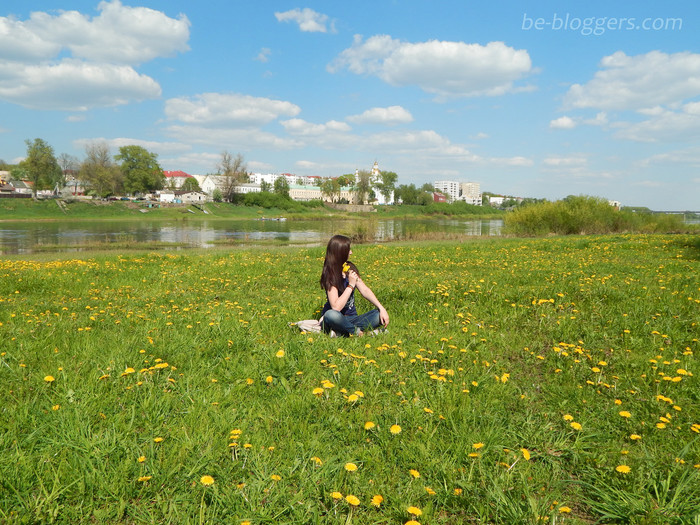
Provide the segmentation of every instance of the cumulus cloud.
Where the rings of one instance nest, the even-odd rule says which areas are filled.
[[[271,51],[269,48],[263,47],[258,54],[254,59],[255,60],[264,63],[268,62]]]
[[[408,123],[413,121],[413,117],[410,112],[400,106],[390,106],[385,108],[379,107],[371,108],[358,115],[349,116],[347,120],[354,123],[361,124],[384,124],[391,125],[395,124]]]
[[[298,24],[299,28],[302,32],[320,32],[324,33],[328,32],[327,24],[329,18],[327,15],[319,13],[309,8],[300,9],[298,8],[284,12],[275,12],[276,19],[280,22],[294,22]],[[331,24],[331,32],[333,28]]]
[[[281,122],[284,128],[291,134],[305,136],[321,136],[331,132],[347,132],[351,129],[349,125],[343,122],[332,120],[324,124],[316,124],[310,123],[302,119],[290,119]]]
[[[117,150],[122,147],[131,145],[140,146],[152,152],[159,154],[167,154],[183,152],[191,149],[191,146],[182,142],[172,142],[150,141],[139,139],[122,137],[109,139],[101,137],[99,138],[89,138],[77,139],[73,141],[73,145],[77,148],[84,148],[90,144],[97,143],[106,144],[110,149]]]
[[[617,130],[615,137],[640,142],[681,141],[696,141],[700,136],[700,102],[692,102],[684,105],[678,110],[662,109],[646,113],[651,118],[638,122],[619,122],[614,125]]]
[[[579,168],[583,167],[587,165],[587,159],[582,156],[570,156],[566,157],[548,157],[543,160],[543,165],[549,168]]]
[[[32,108],[67,110],[82,110],[98,106],[110,106],[159,97],[162,91],[155,80],[136,71],[135,67],[145,62],[188,50],[189,20],[183,15],[173,18],[153,9],[123,6],[119,0],[98,4],[99,15],[92,18],[76,11],[60,11],[55,15],[44,12],[33,12],[27,20],[0,16],[0,99]]]
[[[206,93],[191,97],[174,98],[166,101],[165,108],[166,117],[171,120],[177,120],[187,124],[207,126],[230,125],[249,127],[260,126],[268,123],[282,116],[295,116],[302,110],[296,105],[289,102],[254,96],[238,94]]]
[[[658,51],[652,51],[643,55],[629,56],[619,50],[612,55],[604,57],[601,61],[599,70],[588,83],[572,85],[565,96],[564,105],[569,108],[595,108],[607,110],[640,110],[656,106],[675,104],[700,95],[700,54],[685,52],[669,54]]]
[[[416,43],[403,42],[386,35],[373,36],[365,41],[360,35],[356,35],[352,46],[344,51],[326,68],[333,73],[346,69],[354,74],[373,75],[392,85],[399,86],[415,85],[427,92],[442,96],[496,96],[522,89],[515,86],[516,81],[533,72],[531,60],[526,50],[517,50],[500,42],[491,42],[486,45],[434,40]]]
[[[577,124],[575,120],[568,116],[563,116],[558,118],[550,121],[549,127],[553,129],[571,129],[575,128]]]
[[[228,149],[234,143],[237,149],[246,150],[244,149],[267,148],[273,150],[286,150],[305,146],[302,141],[292,138],[280,137],[274,134],[258,129],[234,128],[222,128],[187,125],[174,125],[165,127],[164,131],[167,135],[184,142],[202,145],[209,147],[214,146]]]

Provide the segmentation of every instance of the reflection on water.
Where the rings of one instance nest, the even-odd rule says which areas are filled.
[[[162,243],[171,245],[174,249],[182,247],[209,248],[224,245],[273,241],[285,244],[323,245],[332,234],[339,233],[350,235],[362,231],[365,237],[379,241],[407,238],[412,236],[434,232],[477,236],[488,235],[500,235],[502,220],[467,220],[445,219],[426,220],[394,219],[355,221],[329,219],[322,221],[224,220],[208,221],[127,221],[7,223],[0,223],[0,254],[17,254],[41,251],[72,251],[97,248],[101,245],[118,244],[137,248],[139,244]]]

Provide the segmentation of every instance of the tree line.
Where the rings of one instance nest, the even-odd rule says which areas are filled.
[[[103,198],[115,195],[137,195],[165,189],[166,180],[157,155],[138,145],[128,145],[120,147],[118,153],[113,155],[105,142],[89,143],[85,149],[85,158],[81,161],[77,157],[63,153],[56,156],[53,147],[41,138],[25,141],[27,148],[26,158],[16,165],[9,165],[0,159],[0,169],[9,171],[11,179],[30,181],[35,198],[38,191],[50,190],[58,195],[69,183],[82,183],[89,194]],[[413,184],[397,186],[398,175],[391,171],[381,171],[378,178],[374,179],[369,171],[363,169],[356,174],[345,174],[338,177],[320,179],[317,183],[322,195],[332,202],[341,202],[341,190],[348,187],[360,203],[371,202],[380,193],[388,203],[393,193],[394,200],[409,204],[427,205],[433,202],[433,186],[427,183],[419,188]],[[250,180],[246,164],[241,154],[233,154],[226,150],[222,153],[214,174],[220,179],[212,196],[215,201],[236,202],[236,187]],[[289,197],[289,185],[285,177],[280,177],[272,184],[262,182],[260,190]],[[188,177],[181,189],[188,191],[201,191],[196,179]]]

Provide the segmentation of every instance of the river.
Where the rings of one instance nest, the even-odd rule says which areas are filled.
[[[367,242],[379,242],[397,239],[408,239],[436,233],[478,236],[500,235],[503,220],[411,219],[331,220],[320,221],[290,220],[285,221],[267,220],[136,221],[50,222],[0,222],[0,255],[129,248],[134,249],[179,249],[264,244],[268,243],[311,246],[324,244],[331,235],[338,233],[349,235],[361,235]]]

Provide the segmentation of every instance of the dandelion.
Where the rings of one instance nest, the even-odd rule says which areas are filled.
[[[249,385],[250,385],[254,384],[254,380],[251,378],[247,378],[246,380],[246,384]]]
[[[526,449],[524,448],[520,448],[521,451],[525,460],[528,461],[530,460],[531,456],[530,452]]]
[[[277,475],[278,474],[274,474],[270,476],[273,481],[279,481],[281,480],[281,476]]]
[[[44,377],[44,381],[48,383],[51,383],[55,381],[55,379],[53,376],[49,375],[48,375]]]
[[[637,434],[631,434],[630,437],[631,440],[641,440],[641,436]]]
[[[582,425],[579,423],[575,422],[571,422],[570,424],[571,428],[572,428],[577,431],[582,429]]]
[[[631,413],[627,411],[620,411],[619,414],[622,417],[626,418],[630,418],[631,417]]]
[[[422,512],[420,508],[414,506],[410,506],[407,508],[407,512],[413,516],[418,517],[422,515]]]
[[[156,443],[160,443],[165,440],[163,439],[165,438],[159,437],[155,437],[153,441]]]
[[[324,390],[324,389],[320,387],[317,387],[312,390],[313,395],[320,396],[323,394]]]
[[[572,509],[570,507],[566,506],[562,506],[557,510],[561,513],[571,513]]]
[[[353,472],[357,471],[358,468],[357,465],[351,462],[349,462],[344,465],[344,469],[348,472]]]
[[[476,450],[478,450],[484,447],[484,444],[480,442],[472,445],[472,447]]]
[[[430,487],[426,486],[424,488],[427,493],[427,494],[431,496],[436,494],[436,492]]]
[[[409,520],[403,525],[420,525],[420,523],[414,520]]]
[[[401,426],[397,425],[399,424],[395,424],[391,426],[390,429],[391,434],[396,435],[400,434],[402,430]]]
[[[374,495],[371,500],[371,505],[372,505],[378,508],[382,503],[385,499],[380,495]]]
[[[624,474],[629,473],[631,469],[628,465],[619,465],[614,469],[618,472]]]
[[[315,456],[309,459],[312,461],[317,465],[319,466],[323,465],[323,464],[322,460],[318,457]]]
[[[455,488],[453,492],[454,495],[458,496],[462,494],[463,493],[463,489],[459,488]]]
[[[52,410],[56,411],[60,409],[61,408],[60,404],[57,404],[52,406]]]
[[[359,505],[360,501],[356,496],[352,495],[346,495],[345,499],[349,505],[355,506]]]
[[[563,419],[566,421],[573,421],[574,419],[573,415],[567,414],[563,416]]]
[[[271,376],[267,376],[265,380],[267,382],[265,383],[271,384],[273,381],[273,377]]]
[[[336,500],[339,500],[343,498],[343,494],[337,491],[335,491],[331,493],[331,497]]]
[[[350,269],[350,267],[348,263],[346,261],[343,265],[342,269],[343,273],[347,273]]]
[[[140,476],[137,481],[140,482],[145,482],[149,481],[152,477],[153,476]]]
[[[359,398],[360,397],[355,394],[350,394],[352,395],[348,396],[347,400],[349,403],[353,403],[357,401]]]
[[[364,428],[366,430],[370,430],[376,427],[376,425],[375,423],[371,421],[367,421],[366,423],[365,421]]]
[[[661,429],[665,429],[667,424],[660,422],[656,424],[656,428]]]
[[[205,486],[210,486],[214,484],[214,478],[209,475],[205,475],[200,478],[200,483]]]
[[[285,356],[285,352],[284,350],[281,350],[277,351],[276,354],[275,354],[277,358],[281,358]]]
[[[414,479],[420,478],[420,474],[417,470],[413,469],[411,469],[410,468],[409,473]]]
[[[142,463],[146,461],[146,457],[142,455],[138,457],[137,461],[140,463]]]

